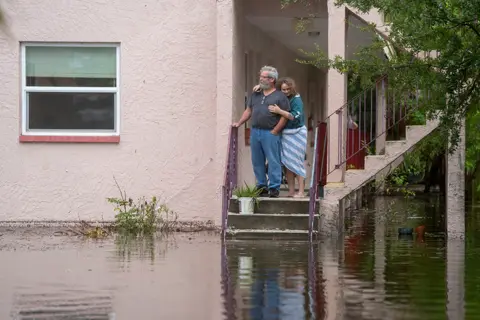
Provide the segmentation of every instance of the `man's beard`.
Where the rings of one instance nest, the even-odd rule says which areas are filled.
[[[270,83],[261,83],[259,84],[261,89],[264,90],[270,89],[271,87]]]

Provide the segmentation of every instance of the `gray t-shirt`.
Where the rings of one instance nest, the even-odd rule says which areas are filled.
[[[283,110],[290,111],[290,107],[289,100],[283,92],[277,90],[266,96],[263,93],[263,91],[259,92],[254,92],[250,97],[247,104],[252,110],[251,124],[253,128],[272,130],[278,123],[281,117],[280,115],[273,113],[268,110],[268,106],[276,104]]]

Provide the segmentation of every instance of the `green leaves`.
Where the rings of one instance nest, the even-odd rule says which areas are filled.
[[[108,202],[114,205],[115,217],[115,228],[121,232],[136,235],[141,235],[152,234],[158,230],[164,232],[170,231],[177,219],[177,214],[169,209],[164,203],[160,203],[154,195],[149,201],[144,197],[140,197],[136,202],[131,198],[127,197],[126,192],[121,189],[116,179],[114,178],[117,187],[120,193],[120,198],[111,197],[106,199]]]
[[[375,10],[388,14],[389,26],[389,40],[379,37],[373,43],[359,50],[352,61],[337,56],[329,57],[318,48],[315,52],[308,53],[307,58],[300,62],[310,64],[320,68],[326,67],[335,69],[342,73],[351,74],[352,82],[359,78],[363,87],[370,85],[380,76],[387,75],[389,80],[389,86],[397,91],[415,84],[423,88],[429,88],[433,97],[425,111],[428,118],[437,113],[441,121],[442,132],[448,133],[452,149],[458,144],[460,120],[473,110],[479,110],[480,92],[480,28],[479,20],[480,2],[464,0],[429,0],[416,2],[392,0],[341,0],[336,3],[340,5],[344,4],[363,12]],[[380,51],[392,52],[388,60],[379,55]],[[365,26],[374,31],[375,26]],[[283,4],[295,2],[284,0]]]

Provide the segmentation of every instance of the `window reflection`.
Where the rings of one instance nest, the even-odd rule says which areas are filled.
[[[115,131],[115,93],[60,93],[30,92],[28,95],[28,130],[62,129],[67,130],[100,130]]]

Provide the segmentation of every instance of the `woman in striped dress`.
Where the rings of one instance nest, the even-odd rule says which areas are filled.
[[[275,105],[269,106],[270,112],[281,115],[289,120],[282,133],[282,148],[281,159],[282,163],[286,169],[286,176],[289,190],[288,197],[305,197],[304,189],[305,189],[306,170],[304,164],[307,146],[307,130],[305,122],[303,102],[300,96],[297,92],[294,80],[288,77],[279,79],[277,85],[282,92],[289,98],[290,104],[290,112],[285,111]],[[299,192],[295,194],[295,177],[296,175],[299,187]]]

